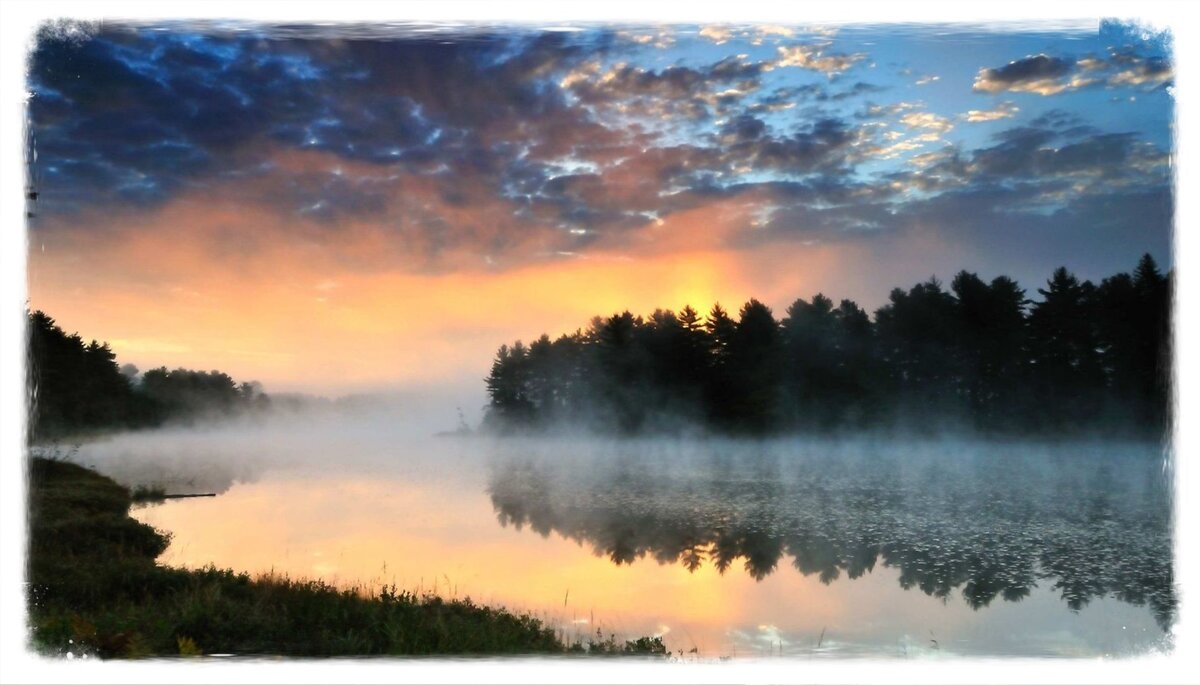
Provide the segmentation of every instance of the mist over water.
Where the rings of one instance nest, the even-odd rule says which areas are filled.
[[[764,653],[909,655],[917,653],[1052,655],[1131,654],[1167,645],[1176,604],[1171,543],[1172,480],[1161,444],[1088,440],[1058,443],[880,436],[853,439],[599,438],[580,435],[505,437],[435,435],[455,426],[453,407],[418,400],[274,413],[268,419],[117,434],[81,445],[71,458],[129,485],[159,485],[172,494],[215,492],[218,498],[173,501],[136,510],[137,517],[174,535],[164,563],[316,577],[346,585],[392,582],[533,612],[567,633],[661,634],[670,647],[713,657]]]
[[[1108,594],[1136,604],[1148,604],[1164,628],[1171,622],[1174,608],[1170,551],[1170,485],[1151,446],[1141,444],[1075,443],[1056,446],[939,441],[900,443],[776,440],[761,442],[714,441],[701,444],[637,443],[608,447],[528,446],[529,457],[510,457],[492,476],[490,493],[502,523],[570,536],[621,565],[647,557],[695,570],[708,563],[722,572],[738,566],[757,579],[792,569],[829,583],[844,575],[855,580],[879,564],[901,569],[900,586],[944,599],[959,593],[972,608],[982,608],[997,600],[1023,600],[1040,581],[1050,585],[1073,610]],[[587,453],[587,464],[552,457],[572,449]]]
[[[436,434],[455,429],[457,403],[452,398],[396,395],[272,410],[265,414],[238,416],[226,421],[173,425],[161,429],[112,433],[76,446],[60,445],[52,448],[61,453],[78,452],[70,458],[132,487],[141,485],[223,492],[236,483],[255,482],[266,473],[355,473],[412,474],[461,449]]]

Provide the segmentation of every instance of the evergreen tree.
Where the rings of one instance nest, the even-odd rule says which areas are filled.
[[[779,378],[778,326],[769,307],[752,298],[742,308],[728,348],[729,395],[726,399],[729,410],[727,417],[732,423],[731,427],[757,432],[766,430],[774,426],[777,420]]]
[[[1095,286],[1089,281],[1081,282],[1063,266],[1054,272],[1045,289],[1037,290],[1044,300],[1033,304],[1029,321],[1031,337],[1031,362],[1037,401],[1042,419],[1051,423],[1054,428],[1079,428],[1100,409],[1099,396],[1105,384],[1095,320],[1097,308]]]
[[[825,427],[835,423],[842,409],[842,398],[838,396],[839,354],[837,347],[837,334],[838,322],[830,299],[819,293],[809,302],[799,298],[788,308],[787,315],[782,322],[784,357],[783,370],[788,386],[789,424],[805,428]]]
[[[712,308],[705,321],[710,372],[705,387],[705,398],[706,412],[710,420],[719,425],[728,427],[735,418],[736,414],[730,403],[736,391],[731,360],[731,350],[737,325],[717,302]]]
[[[888,387],[885,392],[894,414],[908,425],[918,429],[936,428],[939,424],[957,422],[962,416],[960,388],[961,376],[953,352],[958,332],[956,305],[953,296],[944,291],[935,277],[906,291],[897,288],[892,291],[888,304],[876,311],[876,322]]]
[[[959,388],[975,426],[982,428],[995,428],[1007,424],[1026,409],[1016,397],[1025,374],[1023,359],[1027,353],[1024,291],[1011,279],[1001,276],[986,284],[974,274],[963,271],[956,275],[951,287],[955,297],[959,324],[955,354],[961,378]]]
[[[197,372],[180,369],[169,373],[165,368],[149,371],[135,384],[137,369],[130,364],[118,365],[115,354],[108,345],[94,340],[86,344],[78,334],[67,335],[51,317],[40,311],[28,312],[27,384],[30,402],[30,440],[45,440],[82,433],[156,426],[168,421],[183,421],[265,407],[270,401],[257,384],[237,384],[227,375],[217,371]]]
[[[529,398],[529,392],[526,375],[527,350],[521,341],[516,341],[512,347],[502,344],[493,362],[491,372],[486,381],[487,390],[491,400],[492,417],[501,424],[525,424],[532,420],[534,412],[533,404]]]

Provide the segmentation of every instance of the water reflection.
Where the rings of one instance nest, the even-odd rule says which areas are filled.
[[[833,453],[773,443],[664,454],[661,447],[634,443],[608,445],[604,453],[577,457],[565,443],[553,448],[507,449],[494,461],[488,490],[501,526],[528,527],[546,537],[553,532],[585,544],[620,566],[647,557],[695,571],[708,563],[722,574],[738,563],[758,581],[787,565],[828,585],[843,576],[856,580],[880,564],[898,569],[900,587],[947,600],[957,593],[973,609],[987,607],[999,598],[1013,603],[1027,597],[1035,586],[1048,584],[1073,612],[1106,595],[1150,610],[1164,631],[1172,624],[1176,603],[1172,575],[1170,486],[1156,447],[1143,445],[1083,445],[1042,449],[1023,445],[961,448],[950,443],[904,450],[868,446]]]
[[[423,439],[386,419],[119,435],[83,446],[77,459],[129,484],[160,483],[222,491],[220,497],[172,501],[133,512],[139,519],[174,534],[162,563],[317,578],[349,587],[387,583],[412,590],[431,589],[537,615],[570,637],[587,637],[599,629],[622,636],[661,635],[673,650],[697,648],[705,658],[748,655],[892,655],[1085,656],[1134,654],[1163,647],[1174,601],[1170,579],[1170,484],[1154,447],[1117,445],[1044,447],[915,442],[630,441]]]

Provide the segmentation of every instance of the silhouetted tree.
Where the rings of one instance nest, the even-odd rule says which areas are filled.
[[[705,393],[708,417],[717,425],[727,426],[736,418],[728,399],[736,392],[731,359],[732,340],[736,332],[736,324],[720,304],[716,302],[705,320],[705,330],[707,334],[710,373],[705,386]]]
[[[28,385],[31,403],[30,437],[36,440],[73,432],[128,426],[135,420],[135,404],[130,381],[120,372],[110,347],[95,341],[85,344],[78,334],[67,335],[52,318],[39,310],[28,314]]]
[[[1063,266],[1054,272],[1045,289],[1038,289],[1044,300],[1033,304],[1029,320],[1031,336],[1031,362],[1040,420],[1057,429],[1081,428],[1098,411],[1104,380],[1095,321],[1097,309],[1095,288],[1090,281],[1081,282]]]
[[[703,396],[704,382],[709,373],[711,358],[708,351],[705,326],[699,314],[690,306],[685,306],[678,318],[681,331],[677,349],[672,351],[677,360],[677,368],[680,375],[679,383],[686,391],[689,399],[700,400]]]
[[[651,371],[651,358],[645,344],[644,320],[626,311],[607,319],[599,331],[597,353],[599,372],[597,396],[600,402],[612,415],[612,421],[622,431],[634,431],[640,429],[652,400],[647,395],[653,387],[648,381]]]
[[[906,289],[895,288],[873,319],[853,302],[844,299],[837,308],[824,294],[796,300],[778,323],[767,306],[752,298],[734,319],[717,303],[703,320],[690,305],[677,313],[659,308],[646,320],[627,311],[594,320],[588,329],[553,341],[545,335],[527,348],[522,343],[501,347],[487,381],[492,424],[548,425],[562,421],[627,432],[672,430],[678,416],[722,431],[821,431],[901,425],[922,431],[964,426],[987,431],[1020,432],[1125,431],[1145,434],[1159,432],[1169,419],[1171,366],[1170,333],[1171,281],[1147,254],[1132,274],[1112,275],[1096,287],[1059,268],[1033,303],[1014,280],[1001,275],[988,282],[965,270],[955,275],[947,292],[935,277]]]
[[[505,344],[501,346],[493,362],[491,372],[486,381],[488,392],[491,398],[491,418],[499,422],[525,424],[532,420],[534,412],[533,401],[528,397],[527,362],[527,350],[521,342],[517,341],[511,348]]]
[[[1170,418],[1170,393],[1172,377],[1171,311],[1173,298],[1171,276],[1161,274],[1154,259],[1147,253],[1141,259],[1134,273],[1134,286],[1137,297],[1136,327],[1144,333],[1134,338],[1135,344],[1134,363],[1138,369],[1137,377],[1141,379],[1137,396],[1139,404],[1143,407],[1141,417],[1143,421],[1161,426]]]
[[[889,303],[876,311],[876,323],[892,408],[911,426],[917,428],[938,427],[932,424],[960,419],[963,409],[957,399],[961,392],[961,371],[953,353],[958,333],[956,303],[952,295],[944,291],[935,277],[906,291],[897,288],[891,291]]]
[[[728,348],[729,394],[725,399],[732,428],[757,432],[767,430],[775,424],[777,417],[779,378],[778,326],[769,308],[757,300],[751,299],[740,309],[738,322],[732,334]]]
[[[217,371],[207,372],[152,370],[137,379],[137,368],[130,364],[119,366],[108,344],[95,341],[85,344],[78,334],[67,335],[52,318],[40,311],[28,313],[28,386],[30,393],[30,439],[37,441],[88,432],[156,426],[166,421],[195,419],[204,416],[227,415],[248,409],[265,407],[269,400],[257,383],[238,385],[230,377]]]
[[[1021,400],[1023,382],[1026,377],[1025,361],[1028,354],[1027,330],[1024,309],[1027,303],[1022,289],[1011,279],[1001,276],[986,284],[974,274],[963,271],[956,275],[951,287],[955,297],[959,325],[955,359],[961,376],[960,389],[978,428],[1000,428],[1014,425],[1014,419],[1024,413],[1027,408]]]
[[[842,300],[834,315],[838,323],[836,330],[837,362],[839,372],[837,378],[837,390],[841,404],[840,413],[836,420],[836,425],[847,427],[863,427],[878,421],[880,414],[880,389],[876,387],[876,381],[884,372],[879,360],[874,327],[867,313],[851,300]]]
[[[833,312],[832,301],[820,293],[809,302],[799,298],[788,309],[782,323],[784,361],[782,370],[786,375],[789,405],[789,423],[800,427],[809,428],[828,425],[840,410],[840,398],[834,397],[839,362],[835,329],[837,322]]]

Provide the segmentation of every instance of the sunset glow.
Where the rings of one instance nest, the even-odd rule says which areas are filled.
[[[336,394],[408,383],[478,382],[499,344],[585,329],[593,316],[691,306],[704,313],[717,301],[733,312],[754,296],[781,314],[794,299],[821,292],[875,309],[893,287],[965,269],[1015,276],[1030,293],[1061,263],[1086,276],[1126,268],[1147,249],[1169,264],[1170,67],[1158,42],[1136,38],[1119,24],[1103,24],[1098,34],[972,34],[971,59],[942,60],[956,39],[861,28],[742,27],[633,27],[566,33],[481,28],[430,39],[402,32],[347,41],[316,33],[287,34],[265,26],[237,34],[110,28],[97,34],[45,33],[33,57],[31,79],[37,201],[29,235],[29,307],[44,309],[67,329],[110,342],[120,359],[144,369],[159,366],[216,368],[274,389]]]

